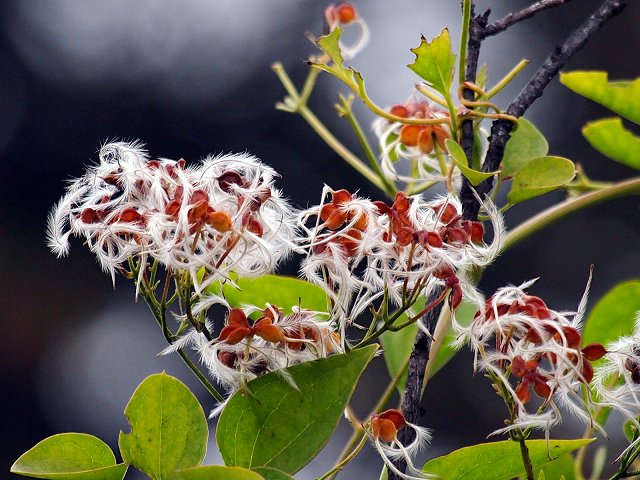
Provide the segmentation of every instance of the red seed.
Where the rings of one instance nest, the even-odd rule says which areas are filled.
[[[394,440],[397,435],[397,430],[394,424],[391,420],[386,419],[377,417],[373,417],[371,421],[372,428],[374,437],[379,439],[385,442],[390,442]]]
[[[271,318],[264,317],[255,323],[253,329],[256,335],[260,336],[260,337],[269,342],[275,343],[279,343],[285,340],[285,336],[279,326],[273,325]]]
[[[418,133],[417,140],[417,145],[422,153],[426,154],[432,152],[434,147],[433,129],[428,126]]]
[[[407,146],[418,146],[418,137],[425,127],[417,125],[404,125],[400,131],[400,142]]]
[[[534,390],[537,395],[546,400],[550,398],[551,394],[551,389],[546,382],[536,376],[534,383]]]
[[[342,189],[332,193],[332,202],[336,207],[353,200],[352,194],[345,189]]]
[[[511,364],[511,371],[514,376],[520,378],[526,373],[524,360],[521,355],[517,355],[512,358]]]
[[[379,414],[379,418],[391,421],[394,425],[397,430],[402,428],[407,425],[406,420],[402,412],[396,409],[389,409]]]
[[[241,309],[237,308],[233,308],[228,311],[227,318],[227,325],[233,327],[242,327],[249,328],[249,324],[247,318],[245,314]]]
[[[582,349],[582,353],[585,358],[590,361],[600,360],[607,352],[604,346],[598,343],[593,343],[588,345]]]
[[[221,211],[212,211],[207,214],[206,222],[215,229],[222,233],[226,232],[232,229],[232,221],[231,217],[227,212]]]
[[[355,8],[349,3],[345,2],[340,4],[335,7],[335,14],[339,22],[343,24],[348,24],[353,22],[357,18],[357,14]]]
[[[525,404],[530,400],[531,396],[529,389],[529,382],[524,380],[517,385],[515,391],[516,395],[521,402]]]
[[[403,118],[408,118],[410,114],[408,109],[405,106],[401,105],[396,105],[392,106],[389,112],[392,115]]]
[[[594,370],[592,365],[588,360],[584,360],[583,363],[582,371],[581,372],[585,382],[587,384],[591,382],[593,378],[594,374]]]

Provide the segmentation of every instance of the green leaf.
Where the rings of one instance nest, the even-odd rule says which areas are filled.
[[[616,113],[640,125],[640,78],[630,81],[622,81],[608,82],[608,72],[598,71],[576,71],[560,74],[560,82],[575,92],[606,107]]]
[[[277,469],[268,467],[255,467],[253,470],[263,476],[265,480],[294,480],[294,478],[288,474]]]
[[[633,168],[640,170],[640,138],[624,127],[621,119],[616,117],[596,121],[588,123],[582,130],[583,135],[592,146],[594,148],[602,154],[618,162]]]
[[[197,399],[183,383],[163,372],[146,378],[137,388],[126,407],[125,412],[131,426],[131,433],[127,434],[120,432],[119,444],[123,459],[155,480],[169,480],[177,478],[175,471],[201,465],[206,451],[208,432],[206,417]]]
[[[416,324],[413,324],[397,332],[387,331],[381,335],[381,342],[384,349],[384,357],[390,375],[393,379],[408,362],[414,343],[418,328]],[[459,352],[451,346],[456,339],[456,332],[450,327],[447,333],[431,367],[428,370],[428,378],[432,377]],[[477,311],[474,304],[463,300],[456,311],[457,321],[463,325],[469,325]],[[407,375],[406,371],[397,385],[398,390],[403,393]],[[420,304],[416,304],[414,310],[418,311],[424,307],[424,299]],[[441,315],[450,315],[449,309],[444,307]],[[395,323],[403,323],[408,316],[404,315]],[[438,322],[446,320],[442,316]]]
[[[340,49],[339,41],[343,30],[339,27],[337,27],[327,35],[319,37],[316,43],[322,51],[330,57],[331,61],[331,65],[309,62],[313,66],[319,68],[335,76],[349,86],[354,88],[355,82],[353,69],[344,67],[343,62],[343,58]]]
[[[518,203],[554,190],[570,182],[575,176],[575,165],[568,159],[561,157],[549,156],[532,159],[520,169],[514,176],[512,186],[508,196],[508,201],[513,204]]]
[[[465,177],[475,186],[476,186],[486,179],[500,172],[483,172],[469,168],[468,165],[466,156],[461,146],[453,140],[447,139],[445,143],[450,156]]]
[[[501,176],[504,178],[513,176],[527,163],[532,159],[546,156],[548,152],[549,148],[547,140],[534,124],[524,118],[520,118],[518,122],[518,126],[516,130],[512,132],[511,136],[506,145],[502,163],[501,161],[502,169]]]
[[[423,470],[428,473],[438,475],[449,480],[471,480],[475,479],[492,480],[502,480],[519,476],[525,474],[519,444],[510,440],[480,444],[460,449],[449,454],[429,461],[424,465]],[[531,440],[526,442],[534,470],[535,472],[552,460],[590,443],[594,439],[579,439],[577,440],[550,440],[548,444],[545,440]]]
[[[286,369],[297,388],[288,383],[279,372],[270,373],[251,381],[246,385],[251,394],[239,390],[231,397],[219,420],[216,435],[219,449],[226,465],[250,468],[264,466],[273,467],[288,473],[294,473],[304,466],[320,451],[335,429],[352,394],[358,379],[378,348],[376,344],[342,355],[337,355],[293,366]]]
[[[433,376],[453,358],[461,349],[456,349],[451,346],[457,339],[457,334],[453,328],[449,328],[442,345],[436,356],[433,366],[429,368],[428,374],[430,379]],[[459,324],[466,326],[470,325],[477,310],[476,305],[469,301],[463,300],[456,310],[456,318]]]
[[[299,305],[303,308],[318,311],[327,311],[327,299],[324,290],[318,286],[297,278],[277,275],[266,275],[256,278],[240,278],[235,281],[239,289],[229,284],[224,284],[222,290],[226,299],[233,308],[245,304],[250,304],[263,308],[267,302],[283,309],[290,313],[291,307]]]
[[[485,62],[478,70],[476,77],[476,85],[482,89],[486,88],[488,77],[488,66]]]
[[[551,480],[563,477],[567,480],[575,480],[574,458],[569,454],[564,454],[543,466],[539,474],[544,474],[544,477]]]
[[[418,329],[415,323],[396,332],[388,331],[382,334],[380,338],[384,351],[384,357],[387,368],[391,377],[395,378],[406,365],[411,353]],[[397,384],[397,389],[403,393],[407,377],[407,371],[406,370]],[[406,316],[403,315],[398,323],[406,320]]]
[[[486,152],[488,144],[488,140],[486,132],[479,128],[474,130],[474,141],[472,155],[472,166],[475,170],[479,170],[486,156]]]
[[[181,480],[265,480],[265,477],[251,470],[239,467],[233,467],[214,465],[209,466],[202,466],[176,471],[177,478]]]
[[[11,468],[11,473],[43,479],[78,480],[122,480],[128,468],[126,464],[116,465],[115,457],[108,445],[101,440],[91,435],[76,433],[63,433],[46,438],[18,458]]]
[[[593,343],[600,343],[606,346],[620,337],[632,334],[637,313],[640,309],[640,280],[630,280],[618,284],[606,293],[595,305],[586,321],[582,336],[584,346]]]
[[[450,95],[450,91],[453,79],[455,64],[455,56],[452,52],[449,31],[445,28],[437,38],[436,36],[430,44],[423,35],[419,46],[410,51],[416,55],[415,62],[407,66],[426,81],[428,85],[432,87],[446,97]]]

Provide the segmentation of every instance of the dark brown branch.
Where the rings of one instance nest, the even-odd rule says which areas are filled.
[[[495,35],[505,30],[511,26],[519,22],[527,19],[533,16],[540,11],[562,5],[569,2],[571,0],[541,0],[518,12],[509,14],[502,18],[488,25],[487,26],[484,32],[484,37]]]
[[[421,330],[418,331],[409,362],[408,373],[401,409],[406,420],[410,423],[418,424],[423,411],[420,406],[421,394],[426,368],[430,355],[430,350],[433,336],[443,303],[439,305],[428,312],[421,320],[430,335]],[[410,444],[415,438],[415,432],[407,427],[398,431],[398,439],[404,445]],[[427,305],[443,294],[444,287],[438,287],[429,297]],[[406,471],[406,463],[403,459],[393,463],[402,472]],[[389,472],[389,480],[399,480],[393,472]]]
[[[476,78],[480,49],[488,19],[489,11],[477,16],[474,15],[473,4],[472,4],[466,62],[465,81],[472,83],[476,83]],[[462,122],[461,131],[461,139],[460,143],[466,155],[469,166],[472,166],[472,155],[474,142],[473,119],[467,119]],[[468,101],[473,101],[475,95],[473,91],[466,88],[463,92],[464,99]]]
[[[506,113],[516,117],[521,117],[526,111],[542,94],[545,88],[574,54],[578,52],[593,35],[610,19],[621,12],[627,6],[627,0],[605,0],[595,12],[567,38],[565,42],[557,46],[523,89],[516,99],[507,108]],[[486,172],[496,171],[499,167],[503,157],[505,147],[514,126],[512,122],[504,120],[495,120],[492,125],[489,146],[482,170]],[[463,219],[476,219],[480,208],[479,202],[474,195],[465,195],[461,192],[463,207]],[[481,198],[491,191],[493,184],[493,178],[488,178],[475,189]]]

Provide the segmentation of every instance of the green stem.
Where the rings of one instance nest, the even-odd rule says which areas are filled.
[[[338,463],[330,470],[320,477],[315,480],[324,480],[330,477],[334,476],[342,470],[346,464],[355,458],[365,445],[367,441],[366,436],[363,436],[361,440],[354,450]]]
[[[465,82],[466,70],[466,56],[469,32],[469,28],[471,15],[471,0],[464,0],[463,5],[463,9],[460,41],[459,54],[458,79],[460,85]]]
[[[507,250],[534,233],[569,214],[605,201],[611,200],[632,193],[640,193],[640,177],[635,177],[628,180],[617,183],[609,187],[573,198],[567,200],[545,210],[519,225],[507,234],[504,244],[503,250]]]
[[[294,106],[285,102],[286,109],[300,114],[312,128],[325,142],[331,148],[344,160],[375,186],[385,192],[385,186],[378,176],[336,138],[313,113],[307,106],[299,103],[301,98],[298,92],[280,63],[275,63],[272,68],[285,88]]]
[[[178,353],[186,365],[198,379],[211,395],[219,402],[223,402],[224,398],[208,380],[193,362],[182,349],[178,349]],[[161,328],[166,339],[169,344],[173,344],[173,336],[166,325],[165,308],[157,309],[150,300],[148,292],[144,292],[144,298],[157,322]]]
[[[351,104],[344,96],[340,95],[339,98],[339,102],[345,117],[351,126],[372,169],[378,176],[384,185],[385,187],[385,191],[390,198],[394,197],[396,193],[396,189],[394,185],[392,185],[384,175],[381,169],[376,156],[364,132],[353,111]]]
[[[530,60],[523,59],[492,88],[488,91],[486,93],[482,98],[490,99],[498,93],[510,83],[528,64]]]

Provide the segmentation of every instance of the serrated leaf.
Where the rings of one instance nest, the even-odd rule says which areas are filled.
[[[507,440],[497,442],[485,443],[463,448],[441,457],[428,461],[423,468],[423,472],[438,475],[449,480],[473,480],[477,479],[490,480],[502,480],[519,476],[525,473],[518,442]],[[580,439],[576,440],[550,440],[548,445],[546,440],[531,440],[526,442],[534,471],[538,470],[553,459],[570,452],[590,443],[594,439]]]
[[[470,181],[472,185],[476,186],[486,179],[495,175],[500,172],[483,172],[469,168],[466,156],[463,149],[458,143],[451,139],[447,139],[445,142],[447,149],[451,158],[464,176]]]
[[[262,307],[268,302],[290,312],[292,307],[296,306],[315,311],[327,311],[327,299],[324,290],[318,286],[297,278],[278,275],[265,275],[257,278],[240,278],[235,281],[239,289],[229,284],[223,284],[222,291],[226,299],[233,308],[245,304],[249,304]]]
[[[515,204],[552,191],[570,182],[575,176],[575,165],[568,159],[561,157],[547,156],[531,160],[526,164],[515,174],[511,188],[507,198],[510,203]]]
[[[218,446],[226,465],[250,468],[265,466],[272,467],[288,473],[294,473],[304,466],[320,451],[336,428],[359,377],[375,353],[377,346],[373,345],[342,355],[336,355],[287,368],[286,372],[295,383],[296,389],[277,372],[267,374],[249,382],[247,386],[251,394],[238,391],[231,397],[221,415],[216,432]]]
[[[341,52],[339,43],[342,32],[341,27],[337,27],[327,35],[319,37],[316,43],[322,51],[330,57],[331,61],[330,65],[323,63],[311,63],[312,66],[323,70],[335,76],[349,86],[353,86],[354,82],[354,71],[350,68],[344,67],[343,63],[344,61]]]
[[[517,173],[522,167],[532,159],[546,156],[548,152],[549,148],[547,140],[537,127],[525,118],[520,118],[518,122],[518,128],[512,132],[511,136],[506,145],[504,155],[501,164],[502,168],[501,177],[505,178],[510,177]]]
[[[591,100],[636,123],[640,124],[640,78],[630,81],[608,81],[608,73],[603,71],[575,71],[560,74],[560,82],[573,91]]]
[[[428,42],[425,37],[421,37],[421,42],[419,46],[410,51],[416,55],[415,62],[407,66],[426,81],[428,85],[432,87],[446,97],[450,95],[450,91],[453,79],[455,64],[455,56],[452,52],[449,31],[445,28],[438,37],[435,37],[432,42]]]
[[[640,280],[632,280],[618,283],[610,290],[596,303],[586,321],[582,337],[584,346],[593,343],[601,343],[605,346],[623,336],[627,336],[633,333],[635,320],[637,313],[640,309]]]
[[[100,439],[91,435],[76,433],[63,433],[46,438],[18,458],[11,468],[11,472],[15,474],[44,479],[75,480],[122,480],[128,468],[126,464],[116,465],[116,459],[110,447]]]
[[[178,480],[265,480],[265,477],[251,470],[239,467],[233,467],[214,465],[209,466],[202,466],[176,471]]]
[[[126,407],[125,412],[131,427],[131,434],[119,433],[119,445],[124,461],[131,464],[154,480],[172,480],[177,478],[175,471],[200,466],[206,452],[208,429],[205,414],[196,398],[183,383],[163,372],[146,378],[137,388]]]
[[[277,469],[268,467],[255,467],[253,470],[257,472],[263,476],[265,480],[294,480],[294,478],[288,474]]]
[[[640,138],[624,127],[621,118],[609,118],[588,123],[583,127],[582,132],[587,141],[598,151],[602,154],[618,162],[633,168],[640,170]]]
[[[543,466],[541,472],[548,480],[559,479],[563,477],[567,480],[575,480],[575,470],[573,457],[569,454],[564,454]]]

